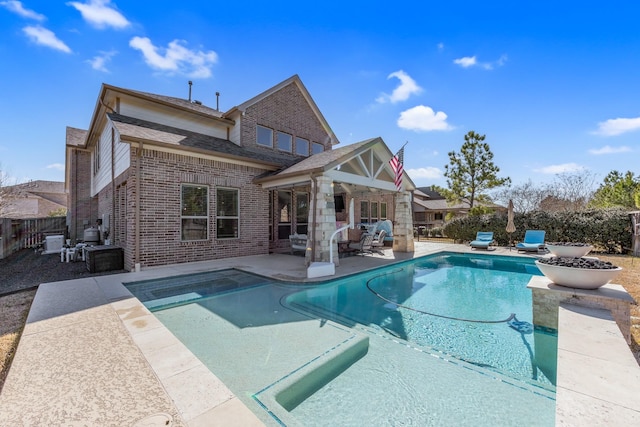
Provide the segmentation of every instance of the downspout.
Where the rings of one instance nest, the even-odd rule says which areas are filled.
[[[111,187],[112,192],[111,209],[111,217],[109,223],[109,233],[112,237],[111,236],[111,240],[115,243],[115,185],[115,131],[112,125],[111,130]]]
[[[136,167],[136,197],[135,220],[134,246],[135,250],[134,259],[135,257],[134,268],[137,273],[140,269],[140,209],[141,197],[140,193],[141,185],[141,161],[143,146],[142,141],[139,141],[138,145]]]

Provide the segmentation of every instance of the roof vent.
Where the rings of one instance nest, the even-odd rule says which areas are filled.
[[[198,105],[202,105],[202,102],[198,100],[194,100],[193,103]]]
[[[192,81],[188,81],[189,88],[188,101],[191,102],[192,88],[192,83],[193,85]]]

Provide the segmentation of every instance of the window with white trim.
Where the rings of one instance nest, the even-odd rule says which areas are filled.
[[[312,154],[316,154],[321,153],[324,151],[324,146],[321,144],[314,142],[312,144]]]
[[[239,238],[239,189],[223,188],[218,187],[216,191],[216,238],[220,239]]]
[[[386,220],[387,218],[387,203],[385,202],[381,202],[380,205],[380,219],[382,220]]]
[[[292,135],[282,132],[278,131],[277,134],[277,148],[282,151],[291,152],[292,152]]]
[[[360,204],[360,222],[368,224],[370,222],[369,211],[369,202],[367,201],[361,201]]]
[[[273,130],[269,128],[259,125],[257,125],[256,132],[257,144],[262,146],[269,147],[273,148]]]
[[[305,156],[309,156],[309,141],[306,139],[298,137],[296,137],[295,142],[295,150],[297,155]]]
[[[208,221],[209,217],[208,210],[208,197],[209,191],[208,186],[187,184],[181,186],[181,241],[208,240]]]

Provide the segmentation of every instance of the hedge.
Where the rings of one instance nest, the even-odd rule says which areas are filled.
[[[612,208],[604,209],[562,212],[552,212],[536,211],[525,214],[514,214],[514,221],[516,231],[510,236],[506,231],[507,215],[503,214],[472,216],[457,218],[444,225],[443,229],[444,235],[459,242],[467,242],[475,239],[477,231],[493,231],[496,244],[502,246],[508,245],[510,237],[512,242],[522,241],[526,230],[537,229],[546,231],[545,241],[550,242],[582,242],[592,244],[595,251],[614,253],[621,253],[631,248],[632,236],[631,221],[627,210]]]

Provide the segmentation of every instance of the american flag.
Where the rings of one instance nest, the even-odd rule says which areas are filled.
[[[404,145],[389,161],[391,167],[395,174],[394,182],[396,187],[398,191],[402,190],[403,163],[404,151]]]

